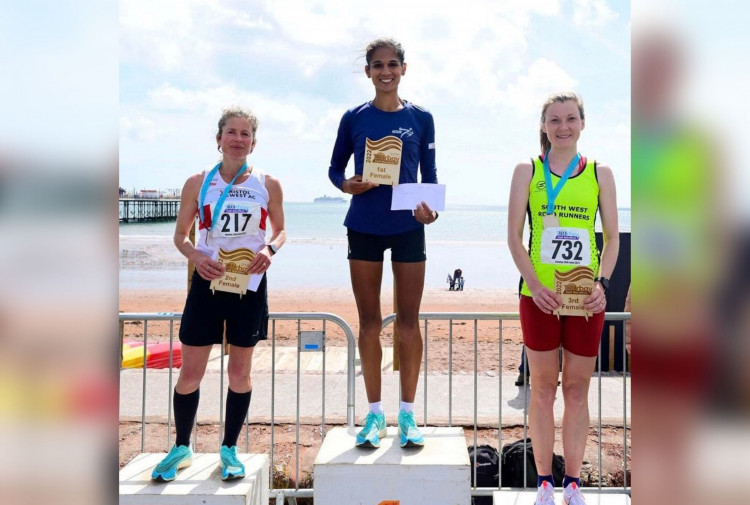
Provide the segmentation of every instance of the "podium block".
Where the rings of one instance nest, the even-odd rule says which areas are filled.
[[[222,481],[219,455],[215,453],[206,454],[198,453],[193,455],[193,462],[191,466],[178,471],[176,479],[169,483],[151,481],[151,471],[166,454],[143,453],[137,456],[119,472],[119,505],[126,505],[226,505],[267,505],[269,501],[269,457],[265,454],[237,454],[246,467],[246,476],[242,479]]]
[[[470,462],[462,427],[447,428],[428,427],[421,429],[425,442],[424,447],[401,449],[396,427],[388,428],[388,433],[378,449],[355,448],[357,428],[333,428],[326,436],[314,464],[314,502],[322,504],[377,505],[390,502],[402,505],[470,505]]]
[[[587,505],[630,505],[631,501],[629,496],[625,493],[599,493],[598,489],[586,488],[581,488],[581,490]],[[517,491],[507,490],[497,491],[493,493],[493,505],[533,505],[536,497],[536,490]],[[562,489],[557,488],[555,494],[555,501],[562,504]]]

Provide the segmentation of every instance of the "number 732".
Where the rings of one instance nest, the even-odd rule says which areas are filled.
[[[557,259],[562,247],[563,250],[561,256],[563,260],[569,260],[573,259],[577,261],[583,261],[582,254],[583,244],[579,241],[563,240],[556,239],[551,242],[556,246],[552,255],[552,259]]]

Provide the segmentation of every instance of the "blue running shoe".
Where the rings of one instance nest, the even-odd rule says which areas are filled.
[[[364,426],[357,435],[356,442],[356,447],[369,447],[376,448],[380,447],[380,439],[386,436],[387,433],[384,413],[376,414],[370,411],[364,421]]]
[[[424,439],[415,422],[413,416],[413,412],[408,412],[401,410],[398,417],[398,423],[401,448],[410,447],[420,447],[424,445]]]
[[[243,464],[237,457],[237,447],[235,446],[230,447],[222,446],[220,450],[220,455],[222,470],[222,474],[221,479],[227,481],[225,480],[244,478],[245,476],[245,468]]]
[[[177,446],[175,445],[161,462],[156,466],[152,472],[152,479],[158,481],[172,481],[176,478],[177,470],[191,465],[193,453],[189,446]]]

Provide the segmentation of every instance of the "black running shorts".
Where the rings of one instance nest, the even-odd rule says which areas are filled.
[[[348,228],[348,259],[376,262],[383,262],[385,249],[391,249],[391,260],[395,262],[413,263],[426,261],[425,236],[424,226],[411,231],[394,235],[378,235],[363,233]]]
[[[213,294],[209,287],[211,281],[206,281],[195,272],[182,316],[179,334],[180,341],[185,345],[202,346],[222,343],[225,323],[227,343],[239,347],[254,347],[258,341],[267,339],[269,316],[266,287],[267,283],[265,274],[256,292],[248,291],[241,297],[237,294],[216,290]]]

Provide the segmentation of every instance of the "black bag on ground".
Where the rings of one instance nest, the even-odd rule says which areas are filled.
[[[470,446],[468,449],[471,466],[470,482],[474,485],[474,472],[476,469],[476,487],[497,487],[499,480],[499,454],[495,448],[489,445]],[[485,496],[481,497],[472,497],[472,505],[492,505],[493,501],[492,496]]]
[[[513,487],[520,488],[524,487],[524,440],[522,439],[503,446],[501,456],[502,487]],[[530,488],[536,488],[538,475],[536,469],[534,455],[530,438],[525,438],[526,448],[526,486]],[[561,485],[564,477],[564,458],[559,455],[553,454],[552,468],[552,472],[556,485]]]

